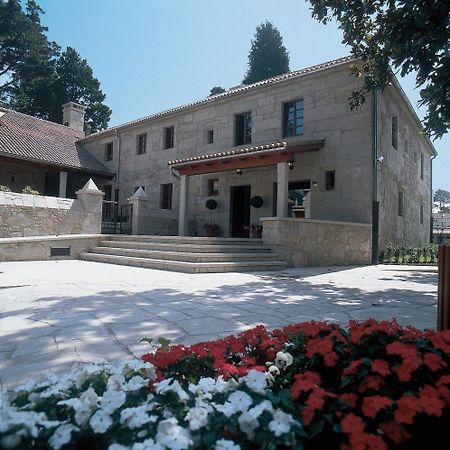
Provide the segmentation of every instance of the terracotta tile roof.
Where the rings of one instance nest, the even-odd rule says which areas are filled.
[[[84,133],[59,124],[37,118],[11,110],[0,107],[0,156],[47,164],[101,174],[111,174],[109,170],[97,159],[76,143],[80,138],[84,137]]]
[[[149,120],[155,119],[191,108],[195,106],[211,103],[219,99],[233,96],[252,89],[267,85],[273,84],[287,80],[297,78],[326,69],[337,66],[342,65],[354,60],[353,56],[349,56],[290,72],[255,83],[247,85],[242,85],[236,88],[231,89],[225,92],[211,96],[201,100],[160,112],[113,127],[87,136],[82,140],[89,140],[94,139],[112,131],[133,126],[138,125]]]
[[[283,149],[287,147],[287,142],[281,142],[268,144],[249,147],[245,147],[238,149],[225,152],[218,152],[210,154],[179,159],[173,160],[168,161],[167,165],[174,165],[186,163],[220,158],[235,155],[241,155],[247,153],[259,152],[266,150]]]

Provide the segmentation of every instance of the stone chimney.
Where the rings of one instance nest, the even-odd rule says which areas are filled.
[[[80,104],[73,102],[69,102],[63,105],[63,124],[68,127],[78,131],[84,131],[84,120],[86,107]]]

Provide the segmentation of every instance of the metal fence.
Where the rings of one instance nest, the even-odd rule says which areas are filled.
[[[107,234],[131,234],[132,230],[132,205],[118,205],[118,203],[113,201],[103,201],[102,212],[102,233]]]

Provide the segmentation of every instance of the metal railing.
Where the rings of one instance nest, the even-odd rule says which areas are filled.
[[[443,330],[450,329],[450,245],[439,245],[438,262],[438,297],[437,320],[437,330]]]
[[[116,202],[112,201],[103,201],[102,210],[102,233],[107,234],[131,234],[132,230],[132,205],[120,205]]]

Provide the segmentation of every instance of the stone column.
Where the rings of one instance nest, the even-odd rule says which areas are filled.
[[[135,193],[132,197],[128,198],[128,202],[132,205],[132,235],[147,234],[144,230],[146,226],[146,217],[148,216],[147,211],[149,203],[149,199],[147,195],[144,190],[140,187]]]
[[[189,181],[189,177],[185,175],[181,175],[180,180],[180,194],[179,209],[179,213],[178,236],[188,236],[188,222],[187,218],[188,212],[188,203]]]
[[[68,173],[63,171],[62,171],[60,172],[59,173],[59,197],[64,198],[66,198],[67,194],[67,179]]]
[[[282,162],[277,164],[277,218],[282,218],[287,217],[288,207],[288,176],[289,170],[288,163]]]
[[[95,184],[91,178],[85,185],[84,187],[76,192],[80,206],[78,208],[83,215],[83,219],[81,229],[82,234],[101,234],[102,210],[102,203],[104,194]]]

